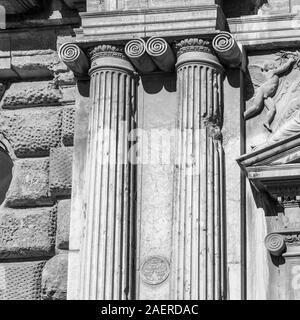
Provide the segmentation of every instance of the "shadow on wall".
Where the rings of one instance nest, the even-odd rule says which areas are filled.
[[[152,73],[154,74],[143,75],[141,78],[142,83],[146,93],[151,94],[155,94],[160,92],[163,88],[168,92],[176,92],[176,74],[174,73],[165,73],[163,77],[161,73]]]
[[[4,144],[0,141],[0,206],[4,201],[12,179],[12,174],[13,162],[9,155],[7,150]]]
[[[226,17],[229,18],[238,17],[248,15],[253,15],[257,14],[258,10],[265,4],[267,4],[270,2],[267,0],[224,0],[223,3],[223,10],[225,14]]]

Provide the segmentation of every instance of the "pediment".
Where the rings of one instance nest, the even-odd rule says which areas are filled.
[[[300,133],[293,136],[275,143],[253,151],[253,152],[243,155],[236,160],[242,168],[246,171],[249,167],[266,166],[275,166],[300,163]]]
[[[267,191],[274,199],[283,198],[292,198],[300,196],[300,133],[272,145],[267,146],[244,155],[237,159],[238,163],[243,170],[250,181],[257,190],[262,191]]]

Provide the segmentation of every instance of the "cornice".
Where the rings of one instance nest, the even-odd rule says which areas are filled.
[[[77,30],[77,39],[90,42],[102,40],[118,41],[119,40],[130,40],[134,38],[140,37],[144,38],[156,36],[171,37],[183,37],[189,35],[210,34],[214,33],[218,30],[225,30],[226,20],[221,8],[217,5],[201,5],[203,6],[187,7],[162,8],[134,10],[93,12],[81,13],[82,23],[82,28]]]
[[[205,11],[210,10],[221,9],[219,5],[203,5],[201,6],[192,6],[186,7],[188,6],[174,7],[160,7],[154,8],[132,9],[124,10],[102,11],[95,11],[80,13],[81,17],[102,16],[111,16],[120,15],[127,16],[128,14],[133,15],[133,14],[140,15],[152,14],[161,13],[184,12],[188,11],[192,12],[193,11]]]
[[[247,50],[261,50],[278,48],[284,46],[291,47],[298,46],[300,42],[299,36],[300,16],[297,14],[279,14],[264,16],[255,15],[249,16],[245,16],[238,18],[231,18],[227,19],[230,32],[235,36],[236,40],[240,42]]]

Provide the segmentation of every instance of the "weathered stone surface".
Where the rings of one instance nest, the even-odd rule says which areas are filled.
[[[53,76],[54,75],[63,72],[67,72],[68,70],[59,59],[56,51],[50,50],[29,50],[25,51],[11,51],[11,65],[12,69],[16,72],[19,78],[24,79],[29,79]]]
[[[61,147],[59,148],[55,148],[51,149],[50,156],[50,174],[49,178],[50,186],[50,191],[52,196],[71,196],[72,180],[72,164],[73,148],[69,147]]]
[[[50,148],[59,146],[61,143],[61,110],[53,109],[49,110],[31,109],[26,110],[8,111],[2,111],[0,114],[0,129],[11,143],[17,157],[30,157],[45,156],[49,155]]]
[[[56,243],[56,248],[64,250],[62,249],[68,250],[69,248],[69,243],[70,221],[71,200],[67,199],[69,200],[63,200],[58,202],[57,217],[57,222]]]
[[[55,82],[59,85],[63,86],[68,85],[75,85],[76,83],[75,77],[73,72],[71,71],[64,72],[59,70],[57,73],[55,80]],[[73,99],[75,98],[74,96]]]
[[[43,270],[42,277],[42,300],[66,300],[67,294],[67,284],[68,258],[68,254],[59,254],[54,257],[47,262]]]
[[[24,159],[16,161],[14,169],[12,181],[9,189],[7,195],[6,202],[8,206],[13,207],[20,207],[52,205],[54,202],[49,193],[49,158],[45,159]]]
[[[56,218],[57,206],[47,208],[19,209],[11,209],[5,208],[0,211],[0,259],[23,258],[50,256],[54,254],[56,227]]]
[[[46,261],[36,261],[34,262],[27,262],[5,263],[0,263],[0,300],[41,300],[41,293],[42,271]]]
[[[176,6],[172,7],[152,7],[151,10],[144,10],[140,11],[136,10],[123,10],[121,13],[116,11],[107,10],[107,12],[99,12],[93,14],[85,13],[81,13],[83,33],[85,40],[94,40],[99,39],[112,41],[119,40],[126,40],[138,37],[146,38],[154,36],[174,37],[185,36],[188,34],[198,34],[211,33],[217,30],[223,30],[226,28],[225,23],[225,18],[219,6],[209,6],[203,7],[199,6],[189,7]]]
[[[105,0],[101,1],[93,0],[89,0],[87,6],[88,4],[88,11],[106,11],[119,10],[138,9],[142,9],[162,7],[191,6],[217,4],[221,2],[217,0],[201,0],[199,4],[199,0],[152,0],[151,1],[147,0],[129,0],[117,1]],[[71,2],[70,0],[67,1]]]
[[[12,84],[6,93],[3,99],[3,103],[2,107],[8,109],[12,109],[19,108],[36,106],[59,105],[62,97],[62,92],[58,89],[54,88],[53,84],[48,82],[23,82]]]
[[[66,146],[73,146],[74,141],[74,137],[75,117],[75,108],[73,107],[70,107],[63,109],[62,124],[62,136],[63,144]]]

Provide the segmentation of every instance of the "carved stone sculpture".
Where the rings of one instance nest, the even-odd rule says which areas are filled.
[[[264,108],[267,108],[268,112],[267,114],[267,118],[264,124],[265,128],[272,133],[270,126],[274,119],[276,112],[276,104],[273,98],[276,94],[279,87],[280,81],[280,76],[289,70],[297,61],[297,57],[293,54],[290,55],[283,53],[283,61],[284,62],[277,65],[274,63],[265,63],[260,73],[258,69],[256,73],[255,72],[254,84],[259,86],[256,92],[254,99],[253,104],[244,114],[245,120],[251,119],[261,113]],[[256,66],[252,66],[255,68],[261,68]],[[286,57],[288,59],[284,59]]]

